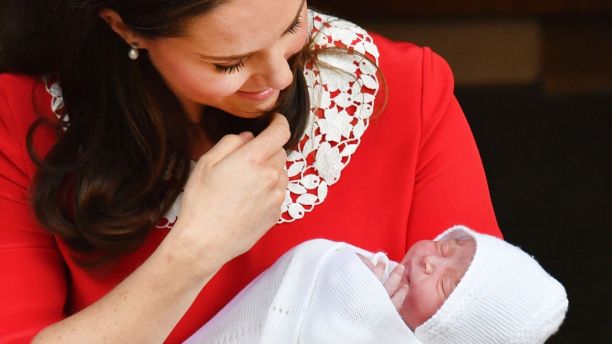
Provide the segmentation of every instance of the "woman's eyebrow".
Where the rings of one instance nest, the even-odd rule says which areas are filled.
[[[203,59],[225,61],[238,60],[242,59],[255,53],[255,51],[249,52],[242,54],[233,55],[227,56],[210,56],[201,54],[197,54]],[[294,18],[290,24],[283,32],[282,36],[286,35],[295,25],[298,20],[306,0],[302,0],[301,4]]]

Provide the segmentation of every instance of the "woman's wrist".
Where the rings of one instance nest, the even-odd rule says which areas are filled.
[[[187,224],[177,223],[162,242],[154,254],[159,256],[162,264],[170,264],[169,268],[175,271],[183,271],[185,268],[187,273],[198,279],[206,279],[212,277],[229,259],[224,256],[219,250],[219,243],[208,237],[202,233],[203,228],[187,228]],[[194,237],[193,233],[200,234]]]

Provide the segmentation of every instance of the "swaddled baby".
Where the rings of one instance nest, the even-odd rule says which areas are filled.
[[[413,245],[399,264],[388,260],[383,253],[374,254],[348,244],[319,239],[306,242],[289,251],[241,292],[208,323],[189,339],[187,343],[352,343],[402,343],[406,344],[469,343],[542,343],[557,330],[564,318],[568,304],[564,287],[553,278],[530,256],[518,248],[498,238],[477,233],[463,226],[456,226],[443,233],[433,241],[422,241]]]

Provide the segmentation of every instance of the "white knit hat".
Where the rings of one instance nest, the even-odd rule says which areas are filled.
[[[415,329],[415,334],[423,343],[432,344],[523,344],[545,343],[546,339],[557,331],[565,316],[568,306],[568,301],[564,287],[552,277],[530,256],[519,248],[492,236],[477,233],[463,226],[455,226],[438,236],[435,240],[473,238],[476,242],[476,250],[473,260],[459,284],[434,316]]]

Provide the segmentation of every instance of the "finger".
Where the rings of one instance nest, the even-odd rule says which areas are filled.
[[[407,284],[403,284],[397,292],[391,296],[391,301],[395,308],[399,311],[404,302],[405,299],[409,291],[409,288]]]
[[[276,168],[283,168],[286,166],[287,158],[287,154],[285,150],[281,148],[268,160],[269,165],[272,166]]]
[[[284,192],[287,188],[289,181],[289,177],[286,171],[282,171],[281,175],[279,179],[278,185],[277,187]]]
[[[381,261],[382,262],[379,262],[375,265],[366,257],[359,253],[356,253],[358,256],[377,278],[381,283],[383,278],[385,267],[385,263]]]
[[[270,123],[262,132],[244,146],[241,152],[259,161],[265,161],[269,159],[281,149],[290,137],[289,125],[287,119],[282,114],[275,114]]]
[[[385,263],[381,261],[374,266],[374,271],[373,271],[375,275],[379,281],[383,282],[383,278],[385,267]]]
[[[404,265],[398,264],[391,272],[388,279],[383,284],[387,292],[390,296],[394,294],[399,289],[405,269]]]
[[[231,134],[223,136],[207,153],[202,156],[207,159],[213,163],[213,164],[221,160],[243,146],[248,142],[253,140],[253,134],[250,132],[244,132],[237,135]]]
[[[357,255],[368,268],[369,269],[374,273],[375,267],[373,263],[367,258],[361,254],[360,253],[356,253]]]

